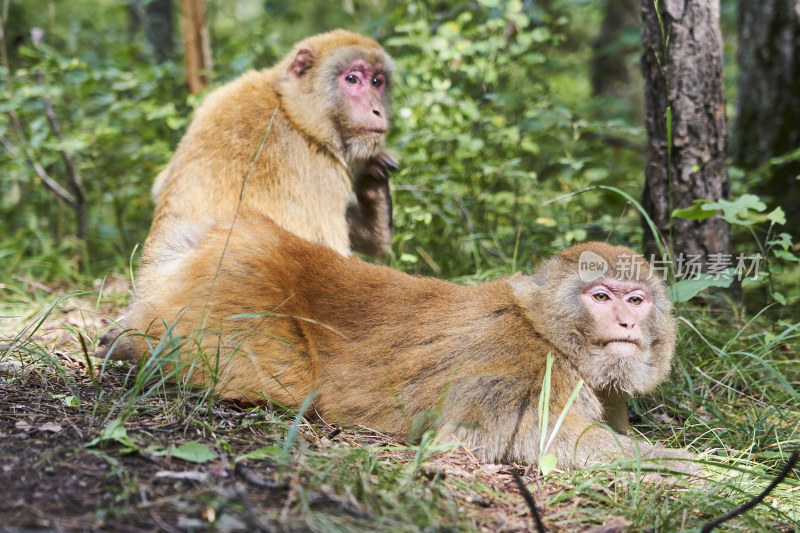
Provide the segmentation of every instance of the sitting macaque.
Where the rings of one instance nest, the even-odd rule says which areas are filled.
[[[390,249],[392,234],[392,206],[387,174],[398,167],[396,161],[381,149],[389,127],[390,79],[394,68],[392,60],[374,40],[342,30],[312,36],[296,44],[280,63],[270,69],[249,72],[209,94],[197,112],[168,166],[157,177],[152,190],[157,207],[141,260],[143,266],[168,259],[158,255],[169,248],[159,241],[179,238],[162,229],[177,224],[201,224],[209,217],[232,217],[240,207],[265,214],[286,229],[302,237],[328,246],[347,256],[354,250],[378,258]],[[102,356],[121,331],[115,326],[101,336],[97,354]]]
[[[537,408],[548,352],[554,357],[550,395],[548,434],[579,381],[585,381],[550,449],[563,469],[608,462],[606,455],[670,459],[670,468],[685,468],[686,452],[653,446],[604,427],[604,398],[650,391],[669,375],[677,331],[664,284],[641,256],[629,249],[595,242],[574,246],[541,264],[535,273],[472,286],[415,276],[341,255],[331,249],[299,238],[257,213],[241,213],[231,231],[229,220],[202,229],[194,224],[165,228],[174,238],[159,240],[161,262],[143,266],[137,286],[138,293],[125,324],[135,332],[120,338],[111,356],[139,361],[150,357],[159,340],[178,339],[181,345],[177,360],[184,379],[201,386],[214,382],[220,397],[296,407],[314,392],[313,410],[328,422],[363,425],[401,438],[433,427],[445,438],[464,442],[480,460],[495,462],[537,462],[540,452]],[[167,359],[175,348],[165,341],[155,352]]]
[[[379,258],[390,249],[392,234],[392,210],[387,171],[397,169],[397,162],[381,150],[389,126],[390,80],[394,66],[390,56],[373,40],[341,29],[303,39],[273,68],[249,72],[210,93],[195,114],[171,161],[157,177],[152,190],[156,205],[154,219],[143,255],[142,264],[159,259],[153,255],[161,248],[155,239],[172,237],[158,229],[166,221],[179,220],[198,223],[207,217],[231,217],[241,206],[267,215],[284,228],[311,241],[322,243],[347,256],[354,250]]]

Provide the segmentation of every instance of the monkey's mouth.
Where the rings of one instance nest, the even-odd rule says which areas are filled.
[[[387,129],[377,129],[379,128],[370,129],[368,128],[358,129],[357,133],[361,136],[367,137],[376,136],[382,136],[387,133]]]
[[[640,342],[636,339],[624,338],[617,338],[615,339],[609,339],[603,343],[603,349],[612,354],[623,357],[628,356],[632,356],[638,354],[641,350]]]
[[[611,339],[604,341],[603,346],[607,346],[612,343],[628,343],[633,344],[637,346],[640,344],[638,340],[629,338],[613,338],[615,339]]]

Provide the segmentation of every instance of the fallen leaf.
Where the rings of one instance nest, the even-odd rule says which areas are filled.
[[[589,529],[586,533],[623,533],[626,527],[631,525],[632,522],[623,517],[619,517],[612,518],[603,525]]]
[[[56,433],[60,432],[62,430],[62,426],[55,422],[47,422],[38,427],[39,431],[47,431],[51,432]]]
[[[219,456],[210,450],[207,446],[201,443],[193,442],[189,442],[187,443],[170,447],[170,456],[190,462],[201,463],[213,460]]]
[[[282,448],[277,446],[267,446],[251,451],[235,458],[235,462],[246,459],[261,460],[265,460],[272,459],[281,452]]]
[[[11,376],[22,372],[22,363],[18,361],[12,360],[0,362],[0,374]]]
[[[188,480],[201,482],[206,480],[209,478],[209,474],[205,472],[195,471],[184,471],[180,472],[168,471],[159,471],[154,475],[158,478],[164,478],[180,480]]]
[[[508,465],[504,464],[485,464],[481,465],[481,469],[485,472],[495,474],[513,474],[514,469]]]

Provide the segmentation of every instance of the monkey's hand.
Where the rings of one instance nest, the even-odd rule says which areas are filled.
[[[364,215],[371,211],[379,210],[387,204],[391,215],[391,197],[388,184],[390,172],[397,170],[399,166],[395,158],[387,152],[380,152],[367,161],[362,169],[356,174],[354,182],[354,192]],[[391,228],[391,217],[389,217],[389,223]]]
[[[656,445],[647,445],[646,449],[642,443],[640,443],[641,456],[644,465],[653,465],[659,468],[666,468],[672,471],[692,476],[697,476],[702,474],[702,468],[695,462],[696,458],[693,454],[683,449],[671,449]]]
[[[585,466],[604,466],[615,463],[625,468],[644,468],[669,475],[673,472],[694,476],[702,473],[701,468],[694,461],[695,457],[684,449],[670,449],[614,432],[611,428],[571,415],[567,415],[565,422],[552,444],[561,465],[578,468]]]
[[[97,358],[123,361],[127,361],[136,366],[141,360],[142,355],[149,349],[141,334],[128,335],[132,330],[125,329],[120,325],[115,324],[107,331],[100,336],[96,350],[92,355]]]
[[[123,329],[117,325],[112,325],[110,329],[101,335],[98,340],[98,344],[93,356],[97,358],[105,358],[113,343],[116,342],[119,337],[124,334]]]
[[[380,152],[368,160],[356,175],[354,181],[355,198],[347,206],[347,216],[351,246],[353,250],[378,258],[384,255],[390,249],[392,236],[392,204],[389,186],[389,173],[399,168],[396,159],[387,152]]]
[[[642,467],[656,470],[650,478],[657,479],[657,475],[669,475],[673,472],[690,476],[697,476],[702,474],[702,468],[695,462],[696,456],[683,449],[673,449],[655,445],[623,435],[619,435],[615,438],[611,435],[611,439],[617,440],[622,447],[622,454],[619,458],[628,458],[640,463]]]

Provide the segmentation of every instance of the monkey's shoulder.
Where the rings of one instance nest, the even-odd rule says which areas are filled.
[[[279,99],[273,87],[275,80],[275,75],[271,70],[260,71],[250,70],[231,81],[210,92],[196,112],[194,122],[201,121],[209,121],[230,122],[255,114],[254,119],[265,123],[269,121],[271,113],[278,105]]]

